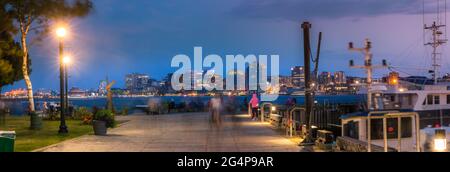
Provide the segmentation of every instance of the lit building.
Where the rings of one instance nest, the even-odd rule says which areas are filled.
[[[86,95],[86,91],[83,90],[77,87],[73,87],[69,90],[68,95],[71,97],[85,97]]]
[[[319,85],[331,85],[333,82],[333,74],[332,76],[331,72],[322,72],[318,77],[318,81]]]
[[[100,81],[98,89],[98,95],[103,96],[105,96],[107,93],[106,87],[107,85],[107,81],[105,80],[101,80],[103,81]]]
[[[134,74],[130,74],[126,75],[125,81],[126,89],[130,91],[133,94],[140,94],[144,93],[147,87],[149,86],[150,82],[150,76],[145,74],[132,73]]]
[[[292,83],[293,87],[297,88],[301,88],[305,87],[305,74],[304,67],[302,66],[295,66],[297,67],[293,67],[291,70]]]
[[[346,77],[344,72],[342,71],[338,71],[334,73],[334,83],[337,84],[346,84]]]
[[[259,62],[255,62],[257,63],[250,64],[246,67],[245,72],[245,90],[248,91],[259,91],[260,89],[259,85],[261,84],[259,78],[260,72],[260,68],[261,66],[261,69],[266,70],[266,66],[262,64],[259,66]],[[252,73],[254,72],[250,71],[250,68],[252,68],[252,70],[256,70],[256,73]],[[237,77],[235,80],[235,84],[237,84]],[[250,82],[250,81],[256,81],[251,83]],[[250,89],[252,88],[256,88],[256,90],[254,89]]]
[[[8,92],[6,92],[3,94],[7,97],[26,97],[27,95],[27,90],[22,88],[17,89],[13,90],[12,90]]]
[[[34,94],[34,96],[39,97],[50,97],[52,96],[52,92],[51,90],[43,89],[38,89]]]
[[[279,76],[279,82],[280,86],[284,87],[288,87],[292,88],[293,86],[292,81],[292,77],[290,76]]]

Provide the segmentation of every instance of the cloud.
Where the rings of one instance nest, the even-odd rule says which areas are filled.
[[[254,18],[279,19],[297,21],[301,19],[321,18],[332,19],[348,17],[358,18],[361,17],[376,16],[390,14],[421,14],[423,11],[423,0],[248,0],[242,2],[236,7],[231,10],[232,14],[239,17]],[[430,2],[426,2],[426,12],[432,12],[436,5],[435,1]]]

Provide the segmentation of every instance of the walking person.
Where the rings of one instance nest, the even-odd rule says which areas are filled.
[[[2,102],[4,101],[0,99],[0,126],[4,126],[6,122],[6,106],[4,102]]]
[[[252,97],[252,98],[249,103],[252,108],[252,120],[257,120],[258,115],[259,101],[259,100],[256,93],[254,93]]]
[[[211,118],[213,123],[219,125],[221,121],[220,116],[220,111],[221,99],[217,96],[216,96],[211,99]]]
[[[45,100],[43,103],[43,114],[47,116],[49,113],[49,109],[48,104]]]

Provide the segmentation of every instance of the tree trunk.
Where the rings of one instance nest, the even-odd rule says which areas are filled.
[[[22,32],[22,38],[21,40],[23,52],[23,59],[22,69],[24,80],[26,84],[27,88],[27,93],[29,104],[29,111],[34,113],[35,109],[33,94],[32,85],[29,75],[28,68],[28,49],[26,41],[27,32]]]

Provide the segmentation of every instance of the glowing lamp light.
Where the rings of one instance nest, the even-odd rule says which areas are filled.
[[[446,140],[447,139],[435,139],[434,142],[434,146],[436,151],[442,152],[446,150],[447,149]]]
[[[71,58],[69,56],[65,56],[63,59],[63,63],[66,64],[70,64],[71,62]]]
[[[62,28],[58,28],[56,31],[56,35],[60,38],[62,38],[66,36],[67,32],[67,30],[66,29],[61,27]]]
[[[274,106],[272,106],[271,109],[272,111],[276,111],[277,108]]]
[[[442,129],[436,129],[435,132],[434,146],[434,150],[439,152],[443,152],[447,150],[447,145],[446,134],[446,130]]]
[[[404,92],[406,90],[403,88],[399,88],[400,93],[401,92]]]

